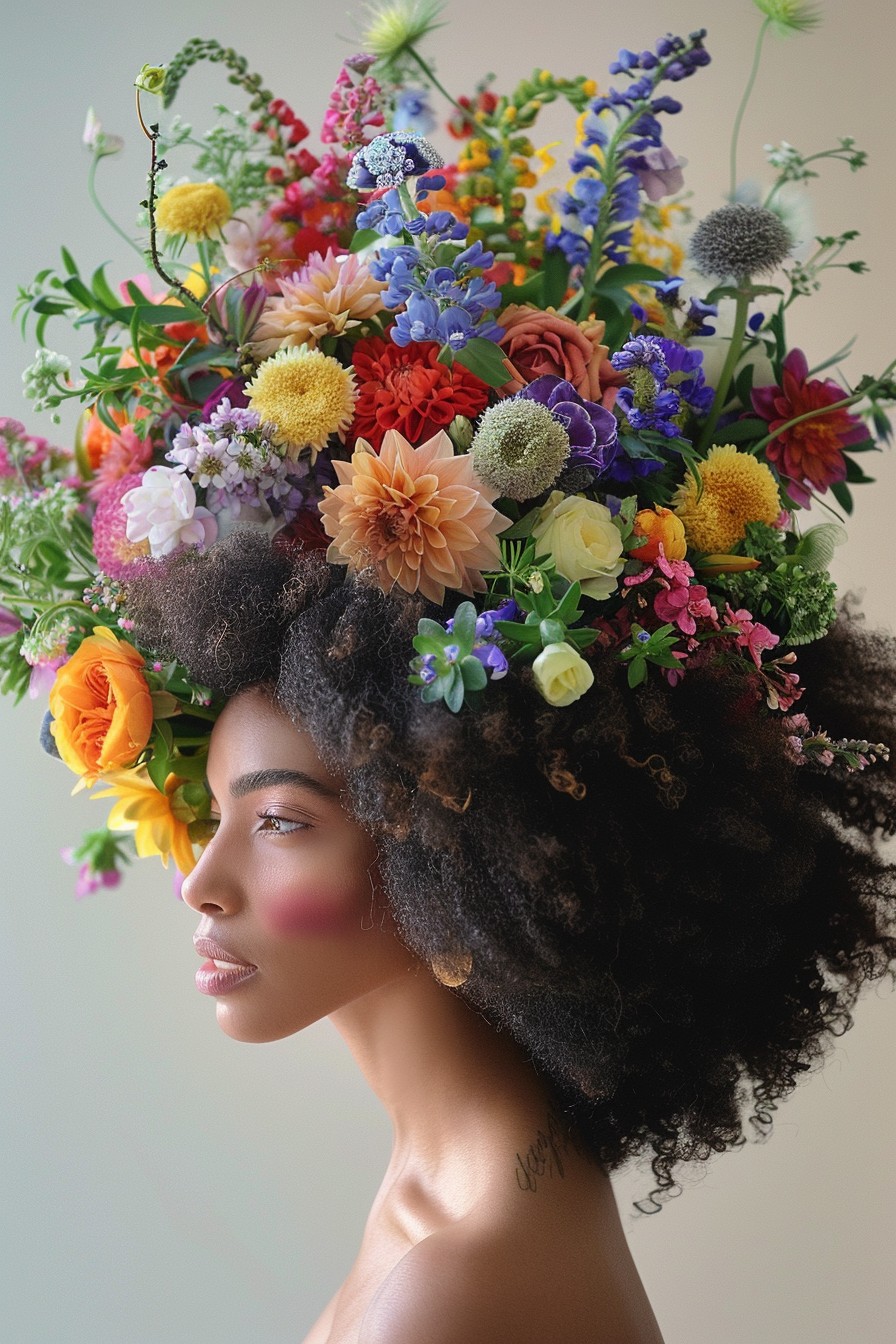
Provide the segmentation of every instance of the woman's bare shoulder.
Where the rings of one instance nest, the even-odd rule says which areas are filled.
[[[611,1267],[581,1260],[531,1245],[512,1234],[484,1234],[459,1224],[429,1236],[406,1254],[384,1282],[364,1315],[357,1344],[493,1344],[652,1344],[664,1344],[639,1279],[621,1286]]]

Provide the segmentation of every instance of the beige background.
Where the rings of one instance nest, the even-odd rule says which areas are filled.
[[[193,989],[192,913],[173,899],[169,878],[152,862],[133,870],[124,889],[75,903],[72,873],[57,861],[57,850],[102,816],[100,804],[68,799],[71,777],[36,748],[39,707],[1,704],[3,883],[0,994],[4,1090],[0,1206],[3,1337],[13,1344],[189,1344],[208,1335],[217,1343],[299,1340],[349,1263],[388,1148],[387,1126],[327,1023],[278,1044],[242,1048],[217,1033],[212,1005]],[[894,1224],[893,1051],[896,999],[881,987],[860,1004],[856,1028],[835,1046],[829,1064],[781,1107],[771,1142],[728,1155],[686,1178],[685,1194],[654,1218],[629,1219],[630,1203],[650,1188],[644,1170],[620,1174],[616,1186],[632,1246],[668,1344],[823,1344],[891,1341]],[[195,32],[232,44],[316,127],[341,56],[358,47],[356,24],[343,8],[282,0],[255,5],[167,0],[136,8],[99,0],[76,8],[35,0],[4,19],[2,311],[10,310],[16,285],[55,260],[64,241],[87,269],[109,258],[113,277],[130,273],[127,252],[90,210],[80,135],[87,105],[128,141],[126,154],[101,165],[103,198],[125,224],[143,192],[144,149],[132,115],[131,79],[142,62],[163,62]],[[885,0],[830,4],[821,31],[771,44],[743,135],[743,172],[762,173],[761,143],[780,139],[820,149],[847,132],[872,153],[871,166],[856,176],[834,165],[813,191],[818,232],[861,229],[857,252],[873,266],[866,278],[837,271],[820,297],[797,308],[790,331],[816,363],[859,332],[849,376],[881,367],[892,344],[892,30]],[[687,178],[698,212],[720,204],[733,100],[745,78],[758,17],[749,0],[641,0],[640,5],[449,0],[450,25],[432,43],[444,81],[461,92],[488,66],[505,86],[536,64],[601,78],[619,46],[648,46],[661,32],[707,25],[714,64],[680,87],[687,109],[668,131],[669,144],[688,158]],[[896,473],[892,454],[875,461],[880,486],[861,495],[837,576],[867,590],[866,609],[877,623],[894,621],[891,542]],[[2,326],[2,411],[26,418],[18,376],[34,349]],[[230,90],[213,67],[189,82],[180,110],[202,128],[212,101],[229,101]],[[48,337],[68,349],[66,331]]]

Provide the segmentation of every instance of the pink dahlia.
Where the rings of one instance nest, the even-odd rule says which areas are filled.
[[[335,488],[327,487],[320,509],[325,530],[332,541],[326,556],[331,564],[347,564],[351,571],[373,566],[385,592],[395,585],[441,604],[447,587],[470,595],[487,590],[481,570],[498,568],[501,562],[497,536],[511,522],[491,505],[497,493],[478,481],[469,455],[456,455],[449,436],[442,431],[415,448],[396,430],[387,430],[378,455],[360,439],[350,462],[332,462],[340,484]]]
[[[123,581],[132,573],[134,563],[148,557],[150,553],[148,544],[145,540],[137,542],[130,541],[126,533],[127,517],[121,498],[130,490],[142,484],[142,473],[130,473],[107,484],[99,496],[92,524],[93,536],[93,547],[100,569],[111,578]]]
[[[848,467],[842,450],[869,439],[867,428],[860,419],[839,408],[796,424],[775,437],[765,449],[766,456],[776,467],[789,496],[800,507],[809,507],[813,493],[823,494],[830,485],[844,481]],[[831,379],[808,379],[808,362],[802,350],[793,349],[784,360],[781,385],[757,388],[752,391],[752,404],[756,414],[769,423],[769,432],[774,434],[791,419],[824,408],[844,399],[848,394]]]

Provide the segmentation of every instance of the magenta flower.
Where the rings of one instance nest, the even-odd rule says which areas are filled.
[[[868,429],[861,420],[841,408],[815,416],[780,433],[766,447],[765,456],[777,469],[788,495],[799,507],[809,507],[813,493],[822,494],[831,485],[845,480],[847,467],[843,449],[869,439]],[[807,359],[801,350],[793,349],[783,361],[781,385],[755,388],[750,395],[756,415],[769,422],[769,433],[776,433],[790,420],[810,412],[816,412],[846,398],[848,394],[831,379],[809,379]]]
[[[775,647],[779,642],[780,637],[772,633],[765,625],[754,621],[750,612],[745,609],[732,610],[730,604],[726,604],[726,619],[729,624],[739,626],[739,631],[735,641],[738,646],[744,648],[752,659],[757,669],[762,669],[761,653]]]

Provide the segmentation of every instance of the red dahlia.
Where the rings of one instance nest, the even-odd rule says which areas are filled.
[[[439,346],[434,342],[417,343],[402,348],[380,337],[358,340],[352,353],[357,385],[355,417],[349,437],[365,439],[378,452],[387,430],[395,429],[413,445],[419,445],[440,430],[446,430],[455,416],[462,415],[472,420],[484,410],[489,400],[489,387],[458,362],[451,369],[437,361]]]

